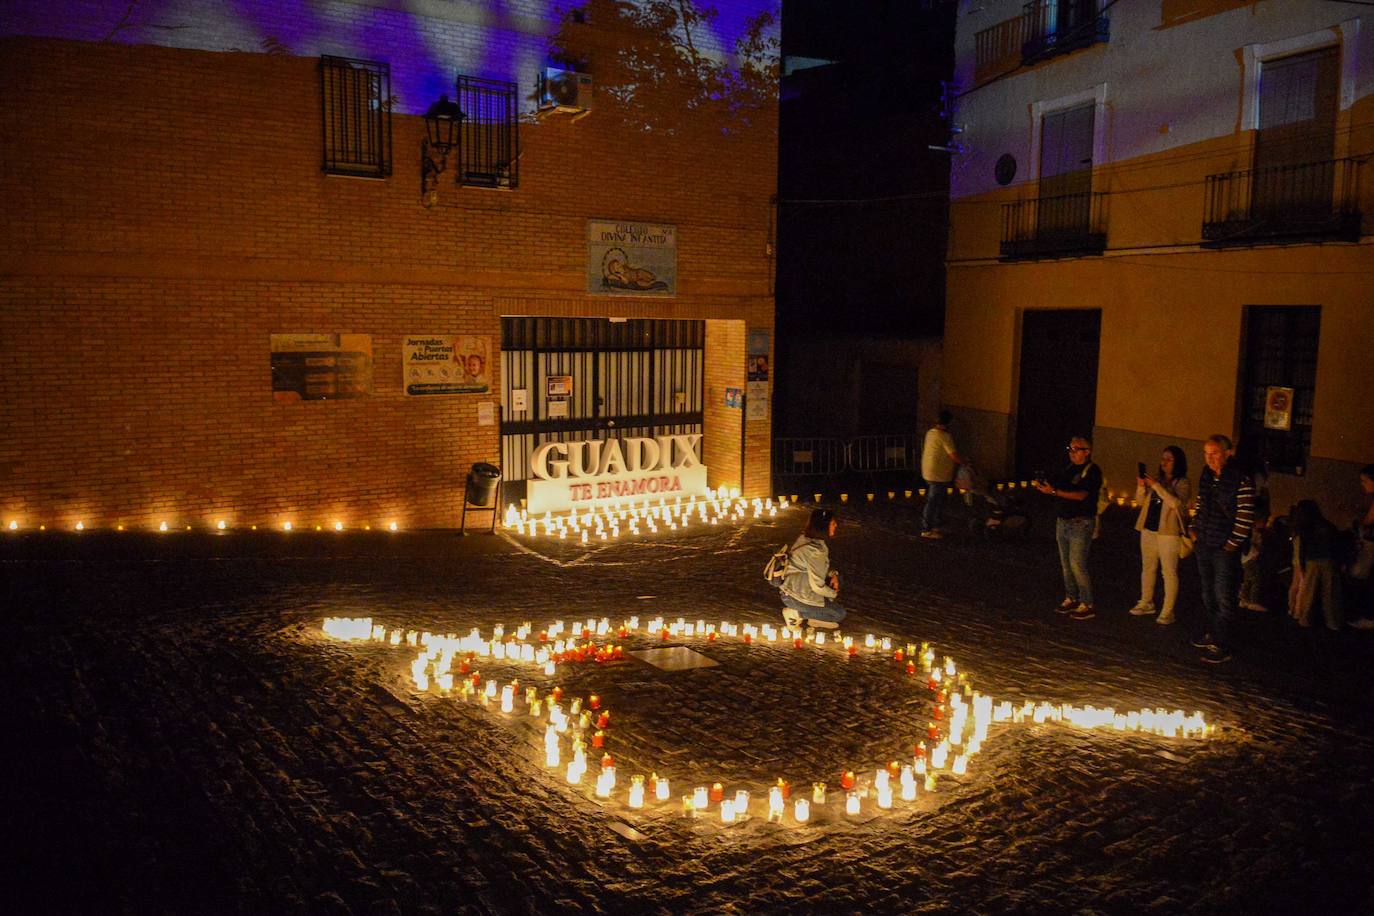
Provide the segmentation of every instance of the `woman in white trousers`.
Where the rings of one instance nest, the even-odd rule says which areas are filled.
[[[1187,456],[1179,446],[1170,445],[1163,450],[1156,477],[1143,472],[1137,480],[1136,500],[1141,507],[1135,528],[1139,531],[1142,560],[1140,601],[1129,611],[1134,616],[1147,616],[1156,614],[1154,599],[1158,571],[1162,570],[1164,582],[1163,603],[1155,622],[1159,624],[1171,624],[1175,621],[1174,610],[1178,592],[1178,567],[1181,538],[1187,537],[1188,503],[1192,493],[1187,475]]]

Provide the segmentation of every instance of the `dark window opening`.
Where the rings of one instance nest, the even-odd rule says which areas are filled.
[[[1243,354],[1240,397],[1240,439],[1268,463],[1269,471],[1304,475],[1311,443],[1320,323],[1320,306],[1277,307],[1248,306],[1245,311]]]
[[[506,189],[518,187],[518,169],[519,149],[516,87],[514,83],[461,76],[457,78],[457,95],[459,105],[464,114],[459,149],[458,183],[469,186]]]
[[[384,62],[357,60],[326,56],[321,58],[323,149],[322,169],[325,173],[358,177],[385,178],[392,173],[391,88],[389,64]]]

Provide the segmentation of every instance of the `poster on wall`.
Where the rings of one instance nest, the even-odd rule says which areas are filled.
[[[568,418],[572,387],[572,375],[557,375],[546,377],[546,418],[553,419]]]
[[[745,420],[766,420],[769,415],[769,403],[768,382],[750,382],[746,384]]]
[[[273,399],[280,402],[360,398],[370,396],[373,390],[372,349],[371,335],[361,334],[299,333],[301,334],[270,334],[271,374]]]
[[[766,382],[768,378],[768,355],[746,355],[746,366],[747,382]]]
[[[747,333],[747,355],[768,355],[771,334],[767,329],[750,329]]]
[[[600,220],[587,220],[587,292],[596,295],[670,297],[676,294],[676,226],[670,225]]]
[[[486,336],[424,335],[403,337],[402,346],[402,365],[404,390],[407,396],[423,396],[489,392],[490,342]]]
[[[726,387],[724,397],[724,407],[738,409],[743,407],[743,389],[732,387]]]
[[[1266,389],[1264,424],[1265,429],[1270,429],[1287,431],[1291,429],[1294,388],[1271,386]]]

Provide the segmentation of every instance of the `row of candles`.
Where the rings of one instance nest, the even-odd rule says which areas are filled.
[[[323,632],[336,639],[409,646],[420,649],[410,668],[415,689],[456,695],[513,716],[518,696],[523,698],[526,714],[544,723],[545,767],[561,770],[569,785],[581,785],[588,769],[588,746],[603,752],[594,785],[597,797],[611,799],[618,784],[614,760],[606,750],[612,715],[597,695],[571,699],[565,712],[562,687],[556,686],[542,695],[537,687],[527,685],[521,695],[517,678],[502,686],[472,669],[478,658],[543,665],[545,675],[554,674],[557,663],[574,660],[575,637],[607,636],[612,630],[608,617],[565,624],[558,620],[538,633],[539,645],[526,641],[535,633],[529,621],[518,626],[509,637],[499,625],[488,640],[475,628],[464,637],[373,625],[371,618],[327,618]],[[947,655],[938,666],[934,650],[926,643],[895,646],[890,638],[867,634],[861,641],[867,655],[892,659],[910,675],[921,674],[932,697],[931,715],[920,740],[912,742],[910,763],[894,760],[878,770],[867,789],[858,789],[853,771],[840,774],[846,815],[861,815],[863,798],[871,797],[878,810],[892,809],[895,800],[916,801],[919,787],[934,792],[938,770],[961,776],[967,773],[970,759],[980,752],[992,725],[1056,722],[1080,727],[1149,733],[1178,738],[1208,736],[1213,729],[1200,714],[1158,709],[1118,713],[1115,709],[1026,701],[1018,705],[974,691]],[[630,617],[613,631],[621,638],[642,635],[713,641],[726,636],[745,642],[790,642],[794,647],[834,645],[852,657],[858,654],[861,640],[838,631],[807,633],[787,626],[671,621],[656,616],[641,629],[639,617]],[[714,804],[723,824],[749,816],[750,792],[742,789],[727,798],[723,784],[700,786],[681,798],[683,815],[699,818]],[[633,810],[672,799],[668,779],[654,773],[647,779],[640,773],[631,778],[624,802]],[[827,804],[827,784],[815,782],[810,800],[801,797],[792,802],[792,822],[809,822],[813,807]],[[769,790],[768,819],[783,821],[792,786],[782,778]],[[565,739],[571,756],[565,766],[563,748]]]
[[[692,495],[685,498],[645,500],[557,515],[533,516],[509,503],[503,521],[506,528],[518,534],[533,536],[540,534],[565,540],[571,536],[585,544],[594,538],[603,541],[620,539],[623,533],[633,537],[657,533],[661,526],[673,531],[689,529],[692,525],[712,526],[776,516],[778,511],[787,507],[787,499],[776,501],[766,498],[745,499],[740,496],[738,488],[709,490],[703,498]]]
[[[164,533],[180,530],[194,531],[193,525],[181,525],[175,521],[161,520],[155,525],[149,524],[146,529]],[[220,518],[207,525],[207,531],[226,532],[233,530],[244,530],[244,526],[235,526],[231,521]],[[350,529],[342,520],[334,519],[327,524],[319,523],[313,526],[314,531],[329,531],[342,532]],[[98,529],[97,525],[87,523],[86,519],[77,519],[67,527],[61,527],[53,530],[69,530],[77,532]],[[298,531],[296,521],[285,519],[275,524],[261,526],[267,530],[278,530],[286,532]],[[23,530],[24,526],[18,518],[11,518],[4,523],[4,529],[13,532]],[[399,525],[395,520],[380,522],[377,529],[393,532],[400,530]],[[116,523],[111,530],[122,532],[129,529],[124,523]],[[370,531],[374,528],[369,522],[356,527],[365,531]],[[47,523],[40,523],[36,529],[40,531],[48,531]],[[247,530],[259,531],[259,524],[246,525]],[[145,530],[140,526],[131,526],[136,530]],[[298,530],[308,530],[308,524]]]
[[[915,495],[924,498],[927,492],[925,488],[918,489],[890,490],[885,492],[888,501],[896,500],[900,491],[902,498],[910,499]],[[1012,491],[1018,489],[1031,489],[1032,481],[1017,481],[996,482],[995,487],[997,491]],[[1119,507],[1128,503],[1133,507],[1137,506],[1137,501],[1132,497],[1108,491],[1108,497],[1114,500]],[[793,494],[787,497],[778,497],[785,504],[789,502],[794,504],[799,502],[799,495]],[[818,492],[811,495],[815,503],[824,502],[824,494]],[[848,503],[851,495],[843,492],[838,494],[840,503]],[[865,496],[867,502],[875,502],[878,494],[869,491]]]

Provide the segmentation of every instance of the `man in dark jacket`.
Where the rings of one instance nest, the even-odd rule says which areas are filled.
[[[1197,512],[1189,527],[1189,533],[1197,542],[1196,554],[1201,581],[1204,610],[1204,631],[1192,644],[1204,650],[1202,660],[1216,665],[1231,660],[1232,631],[1241,573],[1241,558],[1248,547],[1254,522],[1255,494],[1253,483],[1231,459],[1232,443],[1228,437],[1217,433],[1206,440],[1203,451],[1206,466],[1199,479]]]

